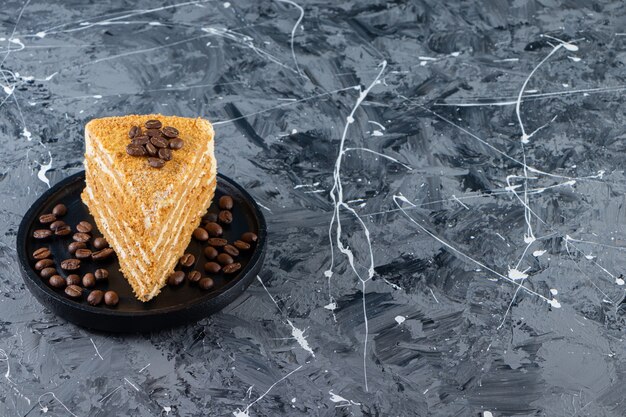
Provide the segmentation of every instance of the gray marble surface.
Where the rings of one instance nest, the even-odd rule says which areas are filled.
[[[626,46],[625,3],[569,1],[459,2],[290,1],[82,2],[35,0],[3,3],[1,14],[0,177],[0,416],[501,416],[626,416],[624,342],[624,188],[625,134],[623,100]],[[25,288],[16,265],[15,234],[24,211],[48,186],[82,169],[83,125],[93,117],[151,112],[206,117],[215,122],[219,170],[244,185],[264,208],[270,230],[268,259],[256,283],[224,311],[189,326],[145,335],[111,335],[79,329],[46,311]]]

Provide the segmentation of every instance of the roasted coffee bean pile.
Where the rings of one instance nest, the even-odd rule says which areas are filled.
[[[162,127],[162,123],[158,120],[149,120],[144,124],[145,130],[144,132],[140,126],[132,126],[129,131],[128,135],[132,142],[126,147],[126,151],[129,155],[137,157],[147,157],[148,165],[154,168],[162,168],[166,162],[172,160],[172,150],[177,150],[182,148],[184,144],[183,140],[178,137],[179,132],[176,128],[169,126]]]
[[[207,274],[214,275],[221,273],[227,278],[233,276],[242,269],[242,265],[238,258],[245,252],[250,251],[258,239],[256,234],[252,232],[246,232],[237,240],[230,242],[222,237],[224,233],[224,228],[228,228],[233,219],[232,210],[235,202],[231,196],[223,196],[218,200],[219,213],[209,213],[204,216],[202,226],[197,228],[193,232],[193,238],[208,245],[202,250],[207,261],[202,267]],[[212,277],[203,277],[198,270],[192,270],[185,274],[182,270],[177,270],[168,277],[168,285],[177,286],[183,284],[186,280],[204,290],[211,290],[214,286],[214,281]],[[180,258],[178,267],[183,270],[192,268],[197,263],[193,254],[186,253]]]
[[[76,300],[82,299],[86,289],[94,288],[97,284],[108,281],[108,270],[99,267],[93,272],[86,272],[82,278],[74,272],[78,271],[85,262],[97,262],[111,258],[115,254],[104,238],[100,237],[93,239],[91,233],[94,228],[88,221],[80,221],[75,227],[76,233],[72,234],[72,227],[59,218],[68,213],[65,205],[57,204],[50,213],[44,214],[39,217],[39,222],[43,225],[47,225],[49,229],[38,229],[33,232],[33,238],[40,240],[48,240],[54,235],[61,238],[71,235],[73,242],[68,244],[68,252],[75,257],[61,260],[59,264],[61,270],[69,273],[65,278],[58,272],[57,263],[52,258],[52,254],[48,247],[40,247],[33,252],[34,267],[52,288],[63,290],[67,297]],[[114,291],[91,290],[87,296],[87,302],[94,306],[103,302],[109,306],[116,306],[120,298]],[[87,247],[91,241],[92,248]]]

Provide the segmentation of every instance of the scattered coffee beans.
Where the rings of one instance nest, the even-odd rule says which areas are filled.
[[[162,129],[162,133],[165,137],[170,138],[175,138],[179,135],[179,131],[175,128],[170,126],[167,126]]]
[[[204,266],[205,271],[209,273],[214,274],[218,273],[221,269],[221,265],[215,262],[206,262]]]
[[[102,301],[104,296],[104,292],[100,290],[95,290],[90,292],[88,296],[87,301],[90,305],[95,306],[99,305]]]
[[[76,229],[77,231],[83,233],[89,233],[93,230],[93,226],[87,221],[80,221],[76,227]]]
[[[47,279],[56,274],[57,274],[57,270],[53,267],[46,267],[40,271],[40,276],[43,278]]]
[[[223,251],[227,254],[231,256],[235,257],[239,255],[239,250],[234,246],[230,245],[226,245],[223,247]]]
[[[232,213],[231,212],[226,210],[222,210],[218,215],[218,219],[221,223],[226,224],[231,224],[233,219]]]
[[[134,138],[141,135],[141,128],[138,126],[132,126],[128,134],[129,138],[133,139]]]
[[[65,205],[63,204],[58,204],[53,208],[52,212],[56,217],[60,217],[64,216],[67,212],[67,209]]]
[[[184,272],[180,271],[175,271],[169,276],[167,281],[168,285],[173,286],[177,286],[183,283],[185,276]]]
[[[77,250],[81,249],[85,249],[87,247],[86,243],[80,242],[73,242],[68,245],[68,249],[71,254],[75,254]]]
[[[66,287],[66,282],[64,278],[59,275],[54,275],[52,276],[51,276],[48,282],[51,287],[60,289]]]
[[[78,232],[80,233],[75,233],[73,236],[73,240],[77,242],[81,242],[84,243],[88,242],[91,238],[92,237],[88,234],[83,232]]]
[[[98,269],[97,268],[94,274],[97,281],[100,281],[107,280],[109,275],[108,270],[101,268]]]
[[[80,268],[81,262],[79,259],[71,258],[69,259],[63,260],[61,263],[61,267],[63,270],[70,271],[76,270]]]
[[[221,226],[217,223],[213,222],[208,222],[210,223],[205,224],[204,228],[205,228],[211,237],[218,237],[222,235],[223,234],[223,230]]]
[[[93,243],[92,243],[94,248],[98,250],[103,249],[109,247],[109,245],[105,238],[101,237],[99,237],[94,239]]]
[[[203,241],[207,241],[205,240],[209,239],[209,235],[207,231],[205,229],[201,228],[196,228],[193,232],[193,237],[198,240]]]
[[[199,271],[193,270],[188,273],[187,278],[190,282],[195,283],[197,283],[201,278],[201,274]]]
[[[54,266],[55,262],[51,259],[42,259],[35,263],[35,268],[37,271],[41,271],[46,268],[53,266]]]
[[[195,261],[195,256],[192,254],[186,253],[180,258],[179,262],[182,267],[190,267],[194,265]]]
[[[57,220],[55,215],[51,213],[49,214],[44,214],[39,217],[39,222],[43,224],[49,224],[54,222]]]
[[[225,195],[227,196],[222,196],[219,200],[218,204],[220,209],[225,210],[232,210],[234,204],[233,200],[231,196]]]
[[[161,148],[163,149],[159,149],[158,153],[158,157],[163,160],[166,161],[170,161],[172,158],[172,154],[171,150],[166,148]]]
[[[105,304],[109,306],[114,306],[118,304],[119,300],[118,294],[114,291],[110,290],[105,292],[104,296]]]
[[[199,280],[198,285],[201,289],[205,290],[209,290],[210,289],[214,286],[214,282],[212,278],[208,277],[206,277]]]
[[[251,244],[257,241],[258,238],[256,234],[252,232],[245,232],[247,233],[243,233],[241,237],[241,240],[247,243]]]
[[[95,286],[96,282],[96,281],[95,277],[93,273],[88,273],[84,275],[82,279],[82,283],[83,287],[88,288]]]
[[[231,264],[234,262],[233,258],[229,255],[225,253],[222,253],[217,256],[217,262],[221,264],[222,265],[226,265]]]
[[[226,274],[233,274],[237,272],[241,269],[241,264],[239,263],[234,263],[226,265],[223,268],[223,272]]]
[[[82,290],[80,286],[76,285],[68,285],[65,289],[65,293],[68,297],[76,299],[81,297],[82,295]]]
[[[178,138],[174,138],[169,141],[169,145],[170,149],[175,150],[177,150],[181,149],[184,145],[184,141],[182,139]]]
[[[214,247],[222,247],[229,243],[228,242],[226,239],[221,238],[210,238],[207,243],[210,245]]]
[[[72,230],[70,226],[66,224],[59,226],[54,232],[55,235],[58,236],[67,236],[71,234],[72,232]]]
[[[213,222],[217,222],[218,219],[218,215],[215,213],[208,213],[204,215],[202,219],[205,222],[209,222],[207,223]]]
[[[33,237],[36,239],[46,239],[52,236],[52,231],[48,229],[38,229],[33,232]]]
[[[55,231],[59,229],[61,227],[65,226],[66,224],[65,222],[61,220],[57,220],[50,224],[50,227],[49,225],[50,230]]]
[[[147,143],[145,146],[147,154],[152,157],[156,156],[158,152],[158,149],[151,143]]]
[[[156,168],[161,168],[165,165],[165,161],[163,159],[151,157],[149,158],[148,159],[148,163],[151,167]]]
[[[159,129],[162,127],[162,123],[158,120],[152,119],[145,122],[145,127],[148,129]]]
[[[251,245],[241,240],[238,240],[233,243],[233,244],[237,249],[242,250],[249,250],[251,247]]]
[[[45,259],[51,257],[51,253],[49,249],[47,247],[43,247],[38,249],[33,252],[33,258],[38,260]]]
[[[108,259],[110,257],[114,254],[114,252],[112,248],[104,248],[104,249],[94,252],[93,252],[91,256],[92,260],[96,261]]]
[[[66,285],[80,285],[82,282],[80,277],[76,274],[71,274],[67,276],[66,281]]]
[[[81,259],[86,259],[91,257],[92,252],[90,249],[82,248],[81,249],[77,249],[74,254],[76,258]]]
[[[215,259],[218,255],[219,254],[217,250],[213,247],[209,246],[204,249],[204,254],[207,258],[207,259],[211,260]]]

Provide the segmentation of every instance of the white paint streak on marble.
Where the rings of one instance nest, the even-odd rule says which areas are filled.
[[[41,164],[37,175],[38,179],[45,183],[48,187],[49,188],[50,188],[50,184],[49,180],[46,176],[46,173],[51,169],[52,165],[52,159],[51,154],[52,153],[48,152],[50,158],[48,163],[46,164]]]
[[[399,315],[395,317],[395,321],[399,324],[401,324],[405,322],[406,321],[406,317]]]
[[[95,343],[91,337],[90,340],[95,350],[98,357],[102,360],[104,360],[99,351]]]
[[[282,3],[286,3],[291,5],[295,7],[300,11],[300,15],[292,29],[291,34],[290,44],[292,56],[295,64],[296,70],[299,75],[304,77],[304,75],[300,69],[296,56],[294,48],[294,41],[295,33],[297,29],[304,17],[304,9],[299,5],[293,1],[289,0],[276,0]]]
[[[244,410],[239,409],[235,410],[232,414],[236,417],[250,417],[249,411],[250,407],[255,404],[263,398],[277,385],[281,382],[286,379],[294,373],[301,369],[304,365],[301,365],[296,368],[271,385],[266,391],[255,400],[244,408]]]
[[[357,406],[361,405],[362,404],[351,400],[349,400],[337,394],[335,394],[331,389],[329,392],[330,398],[328,399],[334,403],[340,403],[334,407],[338,407]]]
[[[41,400],[44,396],[49,395],[53,397],[53,399],[57,401],[70,415],[74,417],[79,417],[71,411],[53,392],[49,391],[39,396],[38,401],[39,407],[40,405],[40,410],[45,413],[48,411],[48,407],[43,405],[41,402]]]

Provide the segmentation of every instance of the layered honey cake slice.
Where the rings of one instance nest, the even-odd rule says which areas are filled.
[[[213,127],[207,120],[151,114],[101,118],[90,121],[85,128],[86,151],[85,156],[86,186],[82,196],[99,229],[117,254],[121,270],[139,300],[148,301],[159,293],[188,245],[193,231],[210,205],[216,186],[216,161],[214,156]]]

